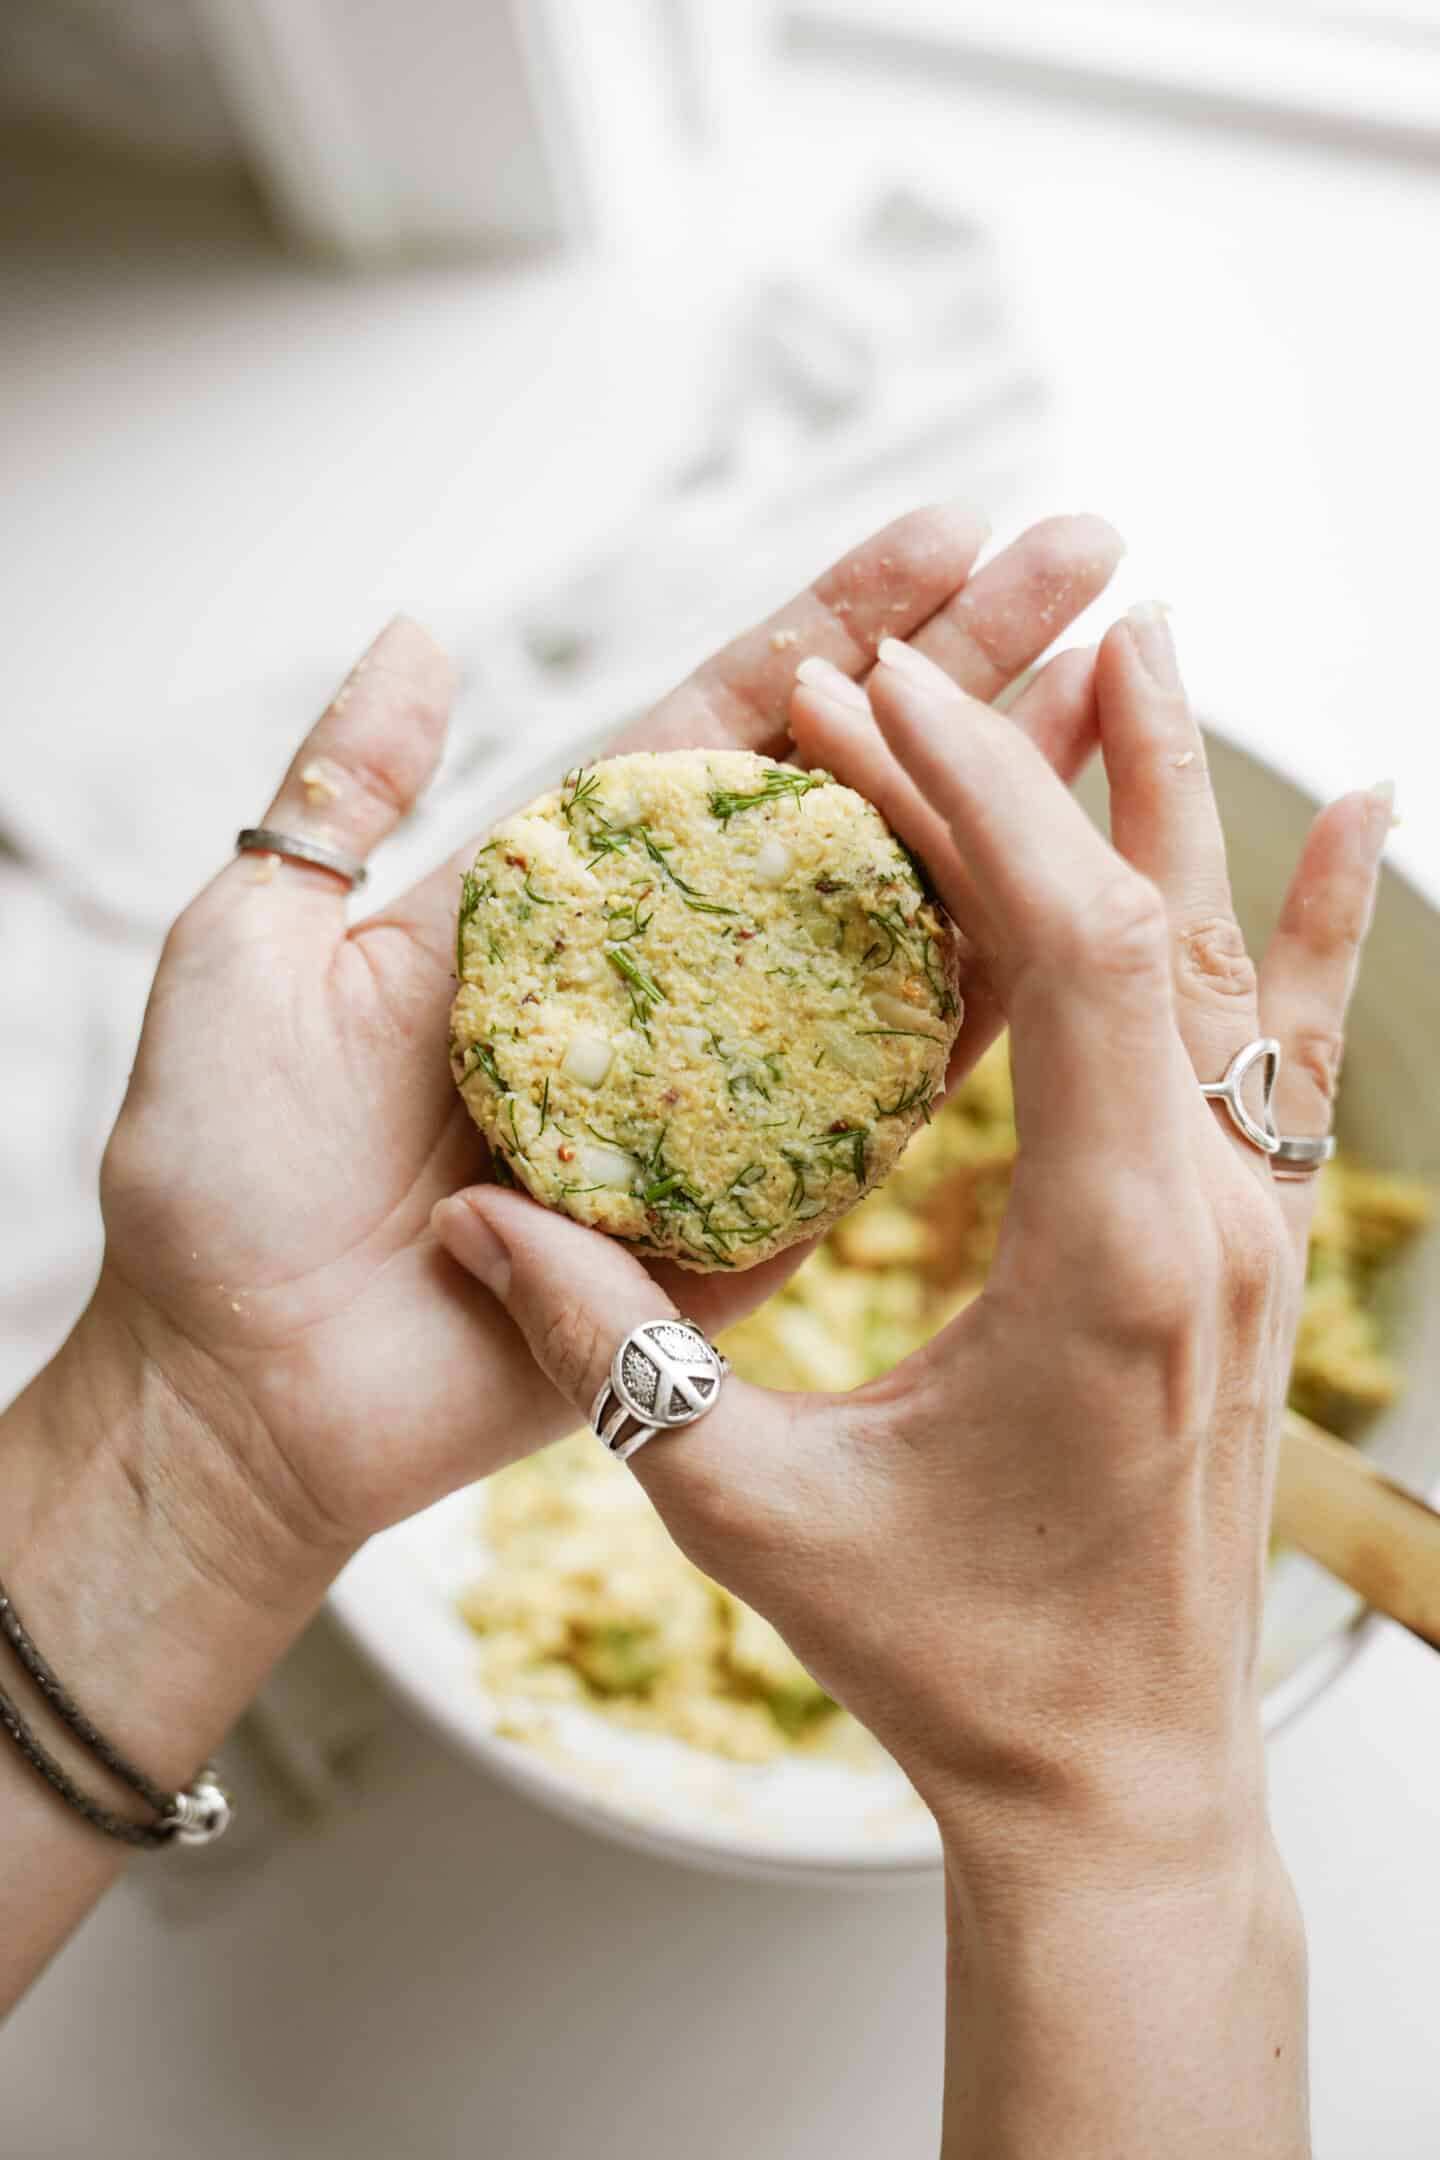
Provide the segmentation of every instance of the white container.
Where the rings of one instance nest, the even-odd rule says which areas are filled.
[[[371,1540],[331,1591],[331,1609],[368,1662],[443,1736],[506,1782],[578,1823],[641,1849],[715,1871],[813,1885],[897,1884],[933,1873],[940,1861],[934,1827],[896,1772],[861,1772],[795,1758],[764,1769],[727,1763],[653,1737],[620,1730],[596,1714],[570,1709],[557,1721],[557,1745],[542,1754],[495,1731],[503,1712],[478,1681],[475,1639],[457,1612],[456,1598],[480,1566],[478,1491],[471,1489]],[[1369,1164],[1440,1182],[1440,1091],[1434,1081],[1440,1036],[1440,912],[1401,876],[1386,871],[1353,1021],[1339,1129],[1346,1144]],[[1357,1598],[1300,1556],[1287,1554],[1274,1567],[1265,1619],[1263,1662],[1266,1728],[1272,1731],[1319,1696],[1369,1631]],[[1275,911],[1315,805],[1305,789],[1225,739],[1211,736],[1212,768],[1228,835],[1237,911],[1257,951]],[[1440,1482],[1440,1329],[1425,1329],[1424,1315],[1440,1309],[1440,1236],[1430,1235],[1396,1272],[1390,1293],[1395,1340],[1409,1380],[1404,1398],[1370,1433],[1368,1449],[1394,1476],[1423,1492]],[[496,812],[526,798],[551,775],[519,774],[496,802]],[[1093,785],[1086,795],[1098,811],[1102,793]]]

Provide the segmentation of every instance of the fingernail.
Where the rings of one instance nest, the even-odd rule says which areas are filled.
[[[1399,820],[1395,813],[1396,793],[1396,782],[1392,779],[1386,779],[1373,785],[1368,792],[1371,798],[1383,814],[1384,825],[1387,830],[1398,824]]]
[[[953,692],[955,686],[940,667],[912,647],[897,639],[887,638],[878,646],[877,661],[916,686],[931,692],[938,690]]]
[[[869,714],[869,702],[863,690],[837,666],[819,655],[811,655],[802,660],[796,668],[796,679],[821,702],[846,715]]]
[[[1153,601],[1129,610],[1126,621],[1141,664],[1157,686],[1167,692],[1179,691],[1182,686],[1174,642],[1163,603]]]
[[[508,1295],[511,1281],[511,1263],[508,1250],[489,1222],[477,1212],[471,1193],[460,1193],[438,1203],[432,1213],[431,1226],[456,1260],[502,1302]]]

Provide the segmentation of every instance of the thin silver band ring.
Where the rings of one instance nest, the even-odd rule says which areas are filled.
[[[728,1362],[689,1320],[668,1317],[634,1327],[617,1346],[608,1375],[591,1406],[589,1423],[604,1447],[620,1461],[626,1461],[657,1434],[691,1424],[713,1409],[729,1367]]]
[[[1317,1137],[1282,1136],[1271,1160],[1275,1177],[1291,1181],[1303,1180],[1313,1175],[1335,1155],[1337,1143],[1333,1133]]]
[[[366,866],[360,859],[314,841],[268,828],[246,828],[237,833],[236,852],[256,852],[275,855],[329,871],[343,879],[353,889],[363,884],[368,874]]]

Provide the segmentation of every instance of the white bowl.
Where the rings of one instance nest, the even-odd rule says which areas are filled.
[[[793,1758],[764,1768],[727,1763],[652,1736],[627,1732],[580,1708],[555,1715],[555,1741],[542,1752],[496,1731],[505,1714],[478,1679],[474,1637],[457,1612],[457,1595],[482,1564],[479,1488],[463,1492],[372,1540],[333,1586],[330,1609],[368,1661],[438,1732],[502,1779],[576,1822],[641,1849],[716,1871],[807,1884],[894,1884],[929,1876],[940,1862],[934,1827],[897,1772],[850,1769]],[[1400,876],[1386,872],[1353,1021],[1339,1130],[1363,1161],[1440,1182],[1440,1096],[1433,1065],[1440,1038],[1440,912]],[[1304,1558],[1285,1554],[1273,1569],[1262,1644],[1266,1723],[1271,1731],[1316,1698],[1354,1651],[1364,1634],[1360,1601]],[[1237,910],[1256,944],[1271,921],[1315,804],[1304,789],[1224,738],[1210,736],[1213,771],[1228,834]],[[1425,1331],[1422,1315],[1440,1305],[1440,1238],[1431,1236],[1397,1269],[1389,1292],[1396,1343],[1409,1380],[1405,1397],[1368,1436],[1368,1450],[1402,1481],[1426,1492],[1440,1480],[1440,1330]],[[527,798],[550,774],[515,775],[497,807]],[[1099,782],[1086,790],[1093,809],[1104,813]]]

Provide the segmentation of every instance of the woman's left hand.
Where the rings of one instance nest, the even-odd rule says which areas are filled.
[[[212,1568],[229,1569],[240,1536],[319,1549],[329,1569],[366,1535],[563,1430],[570,1411],[541,1381],[504,1312],[449,1264],[428,1227],[434,1202],[482,1173],[483,1149],[454,1091],[444,1050],[453,980],[457,860],[373,917],[347,929],[345,888],[326,871],[247,856],[230,863],[179,919],[165,946],[126,1103],[104,1161],[105,1272],[82,1338],[138,1343],[171,1401],[192,1406],[203,1428],[137,1466]],[[904,517],[842,559],[785,608],[701,667],[628,738],[634,748],[701,742],[782,752],[796,654],[819,649],[850,674],[863,675],[885,634],[912,636],[969,688],[988,698],[1027,666],[1109,579],[1119,542],[1097,518],[1058,518],[1035,528],[970,578],[985,528],[972,512],[937,507]],[[307,738],[261,822],[367,856],[415,802],[439,758],[451,689],[447,662],[412,623],[386,630]],[[1094,741],[1089,656],[1068,654],[1037,678],[1015,715],[1068,775]],[[760,1269],[732,1283],[695,1285],[707,1325],[720,1326],[777,1278]],[[254,1503],[255,1523],[224,1536],[206,1518]],[[980,1003],[963,1056],[984,1046]]]
[[[155,980],[130,1086],[102,1168],[105,1262],[92,1300],[66,1345],[0,1420],[1,1577],[56,1671],[83,1692],[84,1710],[162,1785],[179,1786],[219,1741],[365,1536],[561,1431],[571,1416],[497,1302],[450,1265],[429,1224],[435,1202],[484,1171],[484,1150],[453,1088],[446,1049],[459,859],[371,918],[347,927],[344,886],[325,870],[248,855],[227,865],[174,925]],[[842,559],[788,606],[704,665],[629,736],[631,748],[708,743],[782,752],[796,652],[819,650],[859,677],[886,633],[912,637],[969,687],[993,698],[1103,589],[1121,549],[1099,519],[1049,520],[970,576],[986,532],[974,513],[937,507],[903,518]],[[402,620],[383,633],[302,745],[261,822],[365,858],[415,803],[439,759],[451,690],[448,663],[418,628]],[[0,2013],[19,1994],[110,1879],[127,1848],[99,1838],[0,1740]],[[1090,659],[1070,653],[1037,676],[1015,715],[1068,775],[1094,742]],[[124,1809],[134,1798],[73,1746],[67,1763],[86,1789]],[[713,1327],[767,1287],[758,1269],[704,1304]]]

